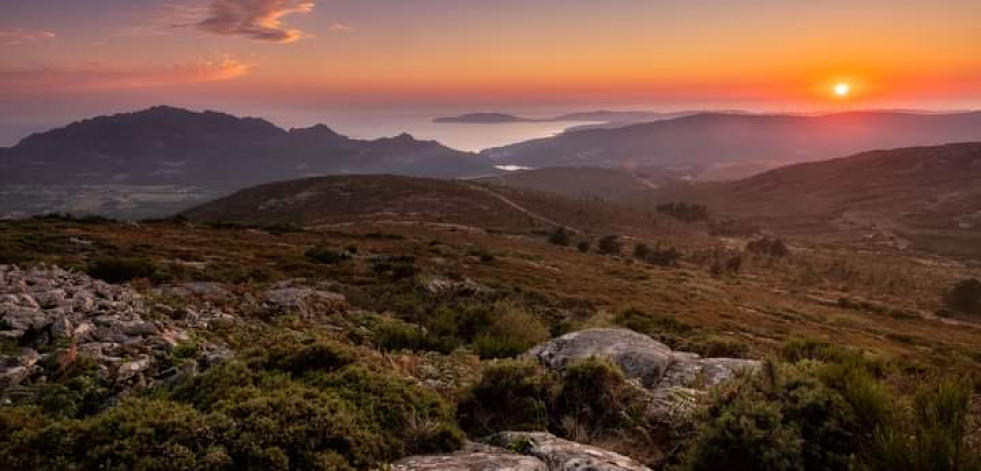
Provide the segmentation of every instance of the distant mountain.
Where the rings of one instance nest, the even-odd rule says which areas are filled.
[[[482,151],[500,165],[517,165],[535,168],[566,166],[634,167],[643,166],[700,166],[729,163],[771,162],[790,163],[828,159],[867,150],[960,142],[981,139],[981,112],[945,114],[878,112],[855,112],[816,116],[758,115],[718,113],[705,113],[611,129],[589,129]]]
[[[532,190],[576,197],[595,197],[613,200],[636,192],[659,188],[664,182],[673,181],[682,176],[666,170],[655,169],[634,172],[623,169],[588,167],[557,167],[509,172],[495,176],[483,177],[474,181],[496,186]]]
[[[656,223],[650,211],[630,208],[592,198],[588,199],[571,198],[547,193],[490,186],[467,181],[371,175],[321,177],[271,183],[247,189],[185,211],[183,215],[194,221],[258,224],[290,223],[311,226],[358,222],[417,223],[459,226],[511,232],[522,232],[548,230],[561,226],[593,234],[608,234],[661,235],[665,229]]]
[[[457,151],[431,141],[419,141],[405,134],[396,137],[369,141],[349,139],[321,125],[305,129],[283,130],[262,119],[242,118],[215,112],[195,112],[169,107],[156,107],[139,112],[94,118],[28,137],[4,152],[0,167],[0,183],[69,184],[102,184],[106,183],[150,185],[172,184],[193,185],[227,191],[269,181],[321,174],[386,173],[439,177],[452,177],[483,175],[496,172],[486,160],[476,155]]]
[[[651,192],[639,193],[628,199],[634,204],[648,205],[666,201],[685,201],[706,203],[714,213],[748,219],[779,232],[810,238],[852,236],[902,245],[909,242],[915,247],[948,254],[981,257],[981,142],[867,152],[846,158],[787,166],[746,179],[726,183],[678,185]]]
[[[450,117],[438,117],[433,120],[434,123],[469,124],[495,124],[524,122],[530,122],[541,121],[532,119],[519,117],[514,115],[501,113],[472,113]]]

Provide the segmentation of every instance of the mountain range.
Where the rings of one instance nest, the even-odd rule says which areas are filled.
[[[481,153],[500,165],[514,165],[534,168],[580,166],[625,167],[629,168],[646,166],[687,167],[756,162],[785,164],[834,158],[870,150],[981,140],[981,112],[934,114],[903,112],[850,112],[817,116],[759,115],[720,113],[703,113],[671,119],[608,129],[588,129],[486,150]]]
[[[217,112],[196,112],[161,106],[137,112],[100,117],[74,123],[65,127],[29,136],[13,147],[0,151],[0,184],[31,182],[35,184],[103,184],[109,182],[139,185],[192,185],[219,191],[228,191],[270,181],[325,174],[388,173],[448,178],[491,174],[496,172],[487,160],[470,153],[461,152],[431,141],[420,141],[407,134],[369,141],[346,138],[323,125],[300,129],[284,130],[263,119],[237,117]]]

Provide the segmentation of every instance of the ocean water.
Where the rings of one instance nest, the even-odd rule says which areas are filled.
[[[407,133],[420,140],[434,140],[457,150],[476,152],[485,149],[556,135],[569,128],[591,123],[579,121],[561,121],[476,124],[434,123],[433,119],[440,116],[452,116],[456,113],[400,113],[396,112],[346,113],[323,112],[319,113],[278,113],[268,117],[272,122],[285,128],[311,126],[315,124],[325,124],[336,132],[356,139],[374,139]],[[521,114],[522,117],[537,118],[541,117]]]

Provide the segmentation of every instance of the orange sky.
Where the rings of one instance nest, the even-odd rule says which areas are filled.
[[[651,108],[710,107],[806,110],[869,108],[981,108],[981,0],[752,0],[154,0],[47,0],[6,4],[0,23],[0,105],[49,110],[99,97],[100,103],[140,103],[152,100],[220,107],[227,103],[329,106],[333,103],[441,103],[489,105],[538,104],[636,106]],[[847,99],[833,97],[832,87],[843,80],[853,85]]]

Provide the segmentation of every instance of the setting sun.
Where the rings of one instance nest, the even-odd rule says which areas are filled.
[[[842,82],[834,85],[834,94],[838,97],[842,98],[846,97],[850,94],[851,90],[851,86],[847,83]]]

